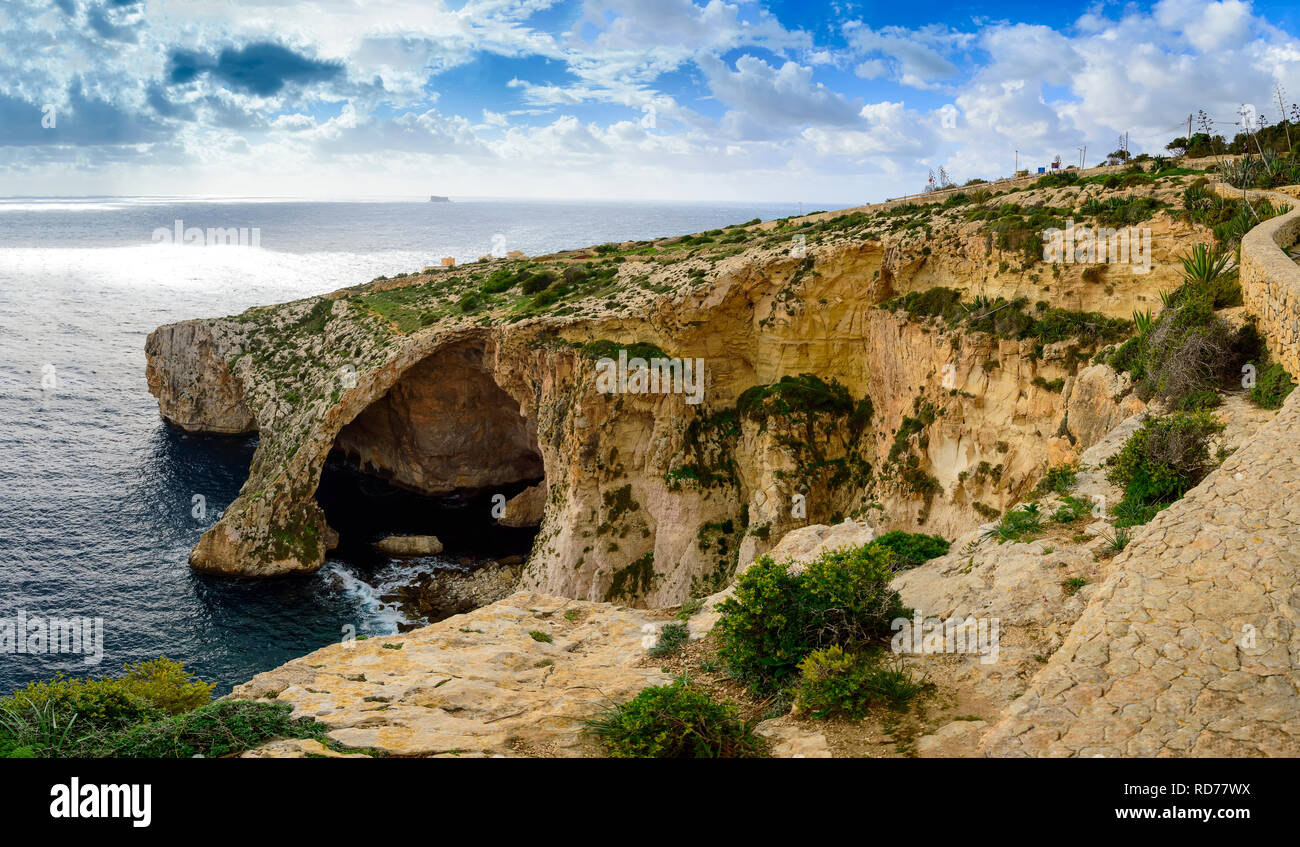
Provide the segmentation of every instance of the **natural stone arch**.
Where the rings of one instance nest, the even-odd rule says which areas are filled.
[[[379,397],[342,428],[335,439],[335,447],[359,465],[360,469],[424,494],[441,495],[538,480],[543,476],[542,458],[538,450],[535,422],[523,416],[517,402],[493,379],[482,345],[469,343],[441,349],[403,372],[384,395]]]

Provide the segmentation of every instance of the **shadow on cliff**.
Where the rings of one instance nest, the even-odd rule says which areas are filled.
[[[498,525],[492,514],[494,492],[512,498],[535,480],[500,486],[499,491],[438,497],[421,494],[393,485],[383,479],[360,471],[336,453],[325,465],[315,497],[326,514],[328,524],[340,534],[339,546],[328,557],[364,567],[377,567],[389,560],[374,548],[374,543],[388,535],[435,535],[444,543],[443,557],[469,560],[473,564],[512,555],[528,555],[537,532],[536,528],[511,528]]]

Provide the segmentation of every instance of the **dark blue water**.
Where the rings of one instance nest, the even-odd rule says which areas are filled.
[[[252,305],[287,300],[421,267],[446,254],[466,260],[491,252],[494,234],[504,236],[504,248],[535,253],[614,240],[680,234],[796,212],[787,206],[518,203],[305,203],[163,201],[104,199],[46,202],[0,198],[0,528],[0,619],[26,614],[103,618],[105,660],[89,668],[80,656],[0,654],[0,694],[60,671],[101,676],[126,663],[164,654],[180,660],[224,691],[237,682],[338,639],[345,625],[363,634],[390,634],[407,621],[383,597],[410,566],[366,557],[363,546],[341,551],[316,575],[270,581],[237,581],[195,575],[186,564],[190,548],[235,496],[245,477],[256,439],[187,435],[163,423],[145,382],[143,347],[147,333],[160,324],[187,318],[237,313]],[[358,498],[369,498],[409,530],[413,513],[456,524],[455,502],[432,509],[382,507],[393,492],[343,476],[329,476],[326,509],[356,511]],[[261,248],[181,246],[152,243],[152,231],[180,220],[195,227],[259,227]],[[504,553],[520,540],[474,531],[456,536],[445,557],[448,563]],[[193,496],[205,497],[205,511],[196,518]]]

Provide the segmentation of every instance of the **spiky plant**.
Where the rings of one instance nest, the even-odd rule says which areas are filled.
[[[1143,338],[1147,336],[1153,324],[1153,316],[1149,310],[1139,312],[1135,310],[1132,315],[1132,318],[1139,338]],[[1165,292],[1161,292],[1162,301],[1166,301],[1167,296]]]
[[[1231,256],[1216,247],[1212,249],[1203,243],[1195,244],[1190,254],[1178,256],[1184,270],[1184,278],[1187,283],[1200,287],[1207,287],[1216,282],[1227,269]]]

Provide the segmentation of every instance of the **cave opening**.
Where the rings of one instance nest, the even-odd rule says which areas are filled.
[[[518,403],[498,385],[485,365],[482,347],[463,345],[436,352],[404,372],[389,390],[342,428],[324,468],[316,496],[330,525],[339,533],[339,545],[330,557],[373,568],[391,560],[373,545],[388,535],[436,535],[445,547],[443,553],[430,558],[447,566],[472,566],[508,556],[529,554],[537,527],[511,527],[498,524],[502,503],[543,480],[543,464],[537,444],[535,425],[521,414]]]

